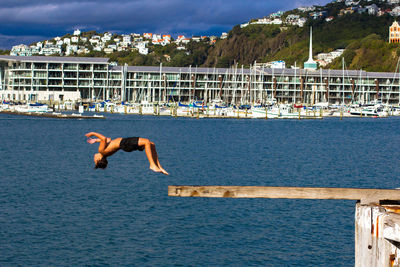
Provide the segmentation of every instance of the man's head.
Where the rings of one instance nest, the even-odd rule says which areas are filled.
[[[94,155],[95,169],[99,168],[104,169],[107,167],[108,163],[107,159],[102,154],[98,153],[97,153]]]

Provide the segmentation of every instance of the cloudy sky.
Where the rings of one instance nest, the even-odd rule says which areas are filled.
[[[23,43],[28,44],[37,41],[51,38],[69,33],[78,28],[83,31],[94,30],[101,32],[109,31],[117,33],[139,33],[148,32],[177,35],[182,34],[187,36],[198,35],[218,35],[222,32],[228,31],[235,25],[246,22],[253,18],[259,18],[279,10],[286,11],[300,6],[323,5],[330,1],[323,0],[198,0],[0,0],[0,49],[10,49],[12,45]]]

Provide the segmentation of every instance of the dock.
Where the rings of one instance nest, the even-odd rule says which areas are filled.
[[[47,118],[66,119],[104,119],[106,118],[102,115],[98,115],[86,116],[79,113],[71,113],[51,112],[22,112],[12,111],[2,110],[4,111],[0,111],[1,114],[7,114],[16,115],[27,116],[36,117]]]
[[[349,188],[336,188],[288,187],[237,186],[173,186],[168,186],[168,195],[174,197],[198,197],[221,198],[254,198],[277,199],[305,199],[356,200],[355,213],[355,266],[359,267],[372,266],[400,266],[400,189],[371,189]]]

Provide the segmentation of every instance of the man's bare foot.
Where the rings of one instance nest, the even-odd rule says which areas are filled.
[[[160,168],[162,173],[166,175],[170,175],[169,174],[166,170],[161,167]]]
[[[160,173],[162,172],[162,170],[156,166],[150,166],[150,169],[155,172]]]

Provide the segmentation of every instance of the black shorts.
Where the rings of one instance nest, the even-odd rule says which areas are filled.
[[[144,147],[143,146],[139,146],[138,143],[139,137],[131,137],[129,138],[122,138],[121,142],[120,143],[120,149],[121,149],[126,152],[131,152],[136,150],[143,151]]]

